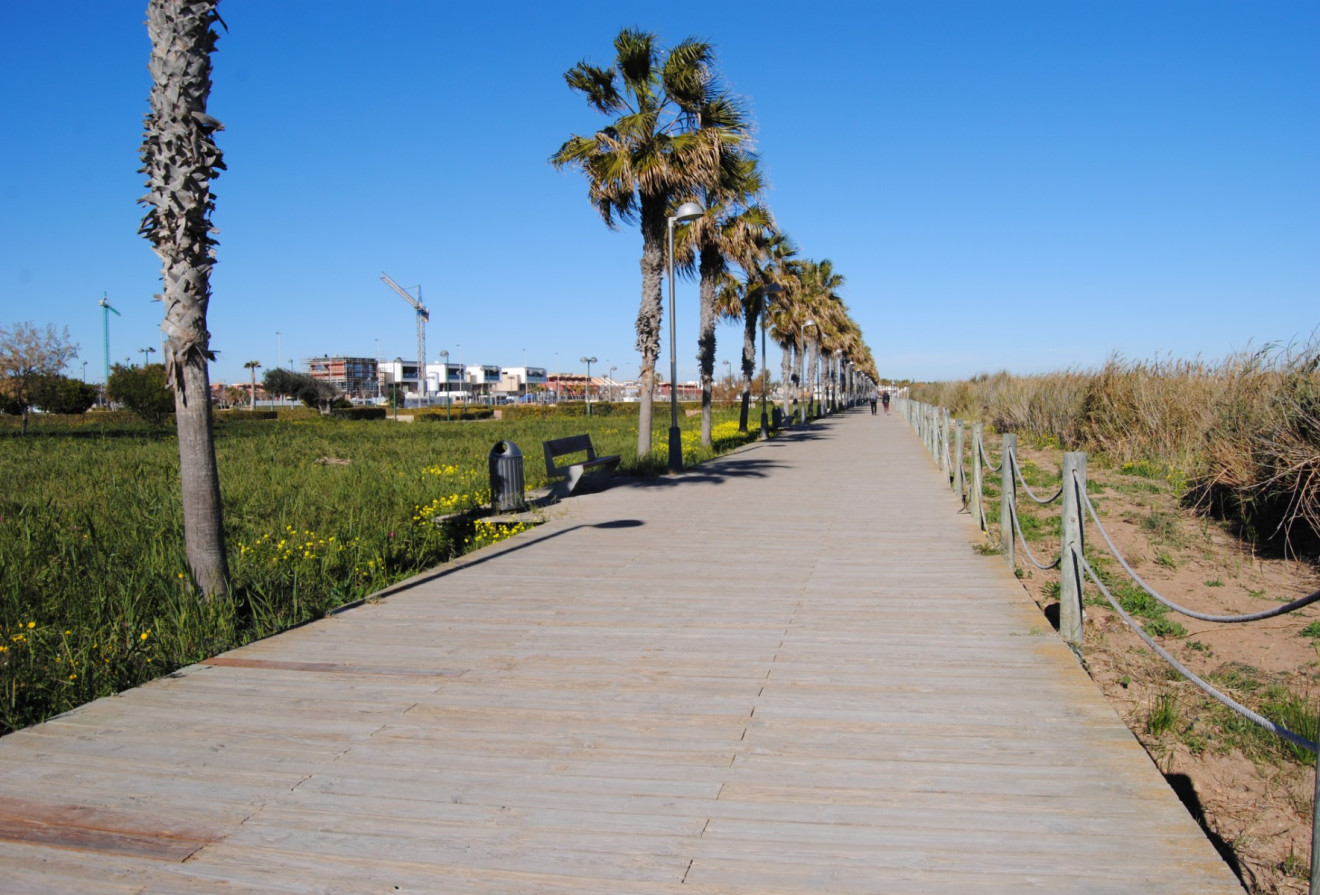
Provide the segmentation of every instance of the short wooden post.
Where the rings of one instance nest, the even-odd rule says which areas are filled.
[[[1313,793],[1313,812],[1309,889],[1310,895],[1320,895],[1320,756],[1317,756],[1316,770]]]
[[[947,409],[939,408],[938,429],[939,433],[937,458],[943,475],[947,484],[949,480],[950,470],[949,443],[949,418]]]
[[[964,443],[964,421],[960,419],[955,421],[954,426],[953,486],[956,495],[965,503],[964,492],[964,482],[963,461],[965,448]]]
[[[1005,433],[1002,437],[1001,462],[1001,501],[1000,524],[1001,546],[1010,569],[1016,570],[1015,557],[1015,535],[1013,521],[1016,506],[1014,469],[1017,441],[1017,435]]]
[[[972,477],[970,499],[973,518],[982,532],[986,531],[986,523],[982,501],[983,487],[983,476],[981,447],[983,438],[983,422],[974,422],[972,432]]]
[[[1062,464],[1062,490],[1060,587],[1060,635],[1080,654],[1083,642],[1083,611],[1082,604],[1083,574],[1080,560],[1084,549],[1084,516],[1082,512],[1082,498],[1086,484],[1086,454],[1079,452],[1064,452]]]

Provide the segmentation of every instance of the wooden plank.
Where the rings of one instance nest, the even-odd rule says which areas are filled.
[[[1106,892],[1238,892],[1242,890],[1140,748],[998,559],[971,552],[977,535],[897,417],[832,419],[742,451],[678,479],[626,483],[563,503],[549,523],[394,590],[386,597],[182,670],[177,674],[0,740],[0,874],[5,892],[436,891],[459,893],[682,893],[1014,892],[1029,888]]]

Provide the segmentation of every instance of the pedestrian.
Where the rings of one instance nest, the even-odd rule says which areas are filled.
[[[869,396],[869,402],[872,415],[876,415],[877,411],[877,393],[873,390]]]
[[[889,391],[885,391],[881,398],[885,414],[889,414],[889,409],[891,397]]]

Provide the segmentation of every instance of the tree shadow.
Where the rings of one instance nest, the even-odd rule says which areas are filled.
[[[1230,844],[1208,826],[1203,806],[1190,778],[1184,774],[1165,774],[1165,779],[1221,857],[1241,882],[1245,885],[1247,881],[1243,877],[1243,869]]]

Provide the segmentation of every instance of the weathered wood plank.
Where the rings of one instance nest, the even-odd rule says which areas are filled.
[[[18,892],[265,892],[638,893],[1016,892],[1028,888],[1097,892],[1241,892],[1240,886],[1000,560],[970,550],[977,535],[897,417],[840,418],[743,450],[680,480],[628,483],[563,503],[549,524],[431,574],[380,600],[182,670],[175,675],[0,740],[0,889]]]

